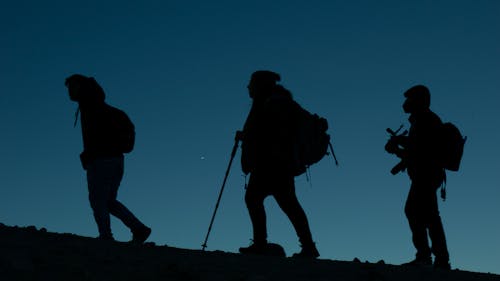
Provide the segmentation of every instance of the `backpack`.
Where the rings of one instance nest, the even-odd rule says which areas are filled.
[[[112,123],[113,131],[114,141],[119,149],[123,153],[129,153],[133,150],[135,143],[135,126],[125,112],[119,109],[110,106],[110,119]]]
[[[297,110],[296,115],[296,128],[294,144],[295,177],[304,173],[312,165],[320,161],[328,153],[329,146],[334,157],[335,157],[330,141],[330,136],[327,132],[328,128],[328,123],[326,119],[315,114],[312,114],[296,103]]]
[[[454,124],[448,122],[443,124],[441,132],[442,141],[441,146],[441,159],[443,167],[447,170],[454,171],[458,171],[463,154],[464,146],[467,138],[462,136],[459,130]]]

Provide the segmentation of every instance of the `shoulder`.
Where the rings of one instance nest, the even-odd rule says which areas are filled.
[[[106,104],[105,105],[105,111],[108,118],[122,122],[132,123],[128,115],[122,110],[113,106]]]
[[[269,98],[265,111],[268,114],[282,116],[282,117],[297,114],[301,112],[301,107],[299,104],[289,97],[283,96],[273,96]]]
[[[106,103],[104,105],[105,110],[111,112],[116,112],[125,113],[122,110],[110,105]]]
[[[442,122],[438,115],[433,112],[430,110],[427,111],[418,113],[418,114],[410,116],[410,121],[414,123],[430,125],[434,124],[438,124],[442,123]]]
[[[429,111],[426,118],[428,122],[429,123],[435,125],[440,125],[442,124],[442,120],[441,119],[437,114],[432,111],[429,110]]]
[[[116,116],[127,116],[127,114],[122,110],[116,107],[112,106],[108,104],[104,104],[105,110],[108,114]]]
[[[292,98],[291,94],[289,94],[281,92],[274,92],[268,99],[266,103],[268,106],[289,107],[294,107],[298,106],[298,103]]]

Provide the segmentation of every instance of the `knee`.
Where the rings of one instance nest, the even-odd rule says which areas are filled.
[[[256,193],[250,192],[246,191],[248,192],[245,195],[245,201],[247,208],[251,209],[260,208],[262,207],[263,209],[263,200],[259,195],[258,197]]]
[[[405,214],[408,220],[413,221],[421,217],[421,214],[419,214],[418,210],[417,210],[410,205],[408,203],[405,207]]]
[[[115,199],[111,200],[110,199],[107,203],[107,208],[108,206],[109,210],[114,210],[118,209],[122,206],[123,206],[120,202]]]
[[[106,200],[100,196],[96,196],[95,194],[89,194],[89,200],[91,208],[95,211],[100,211],[105,210],[108,208],[108,204],[107,200]]]
[[[407,218],[410,218],[412,216],[412,212],[410,208],[407,206],[405,206],[404,212]]]
[[[94,212],[100,213],[108,210],[108,205],[102,202],[91,201],[90,204],[91,207]]]
[[[297,199],[295,198],[290,198],[287,200],[280,200],[278,203],[280,207],[287,215],[296,216],[305,216],[305,213],[301,205]]]

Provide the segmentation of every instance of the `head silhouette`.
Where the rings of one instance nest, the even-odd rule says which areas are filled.
[[[420,112],[429,109],[430,105],[430,91],[426,86],[422,85],[416,85],[407,90],[404,94],[406,99],[403,105],[403,108],[405,112],[410,114]]]
[[[265,70],[261,70],[259,71],[255,71],[252,75],[248,87],[250,97],[255,100],[266,98],[270,96],[277,85],[277,82],[281,81],[280,75],[274,72]]]
[[[65,85],[68,89],[68,92],[71,100],[78,102],[81,104],[96,104],[103,103],[105,99],[105,93],[101,87],[93,77],[87,77],[83,75],[79,74],[75,74],[65,79]]]

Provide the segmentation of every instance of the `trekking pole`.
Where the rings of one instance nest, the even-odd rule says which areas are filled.
[[[214,221],[219,205],[225,186],[230,170],[233,160],[237,151],[239,142],[239,138],[237,137],[236,136],[234,145],[231,154],[230,159],[225,175],[220,192],[219,193],[215,208],[212,216],[206,236],[203,244],[202,245],[202,250],[204,251],[207,246],[207,243]]]

